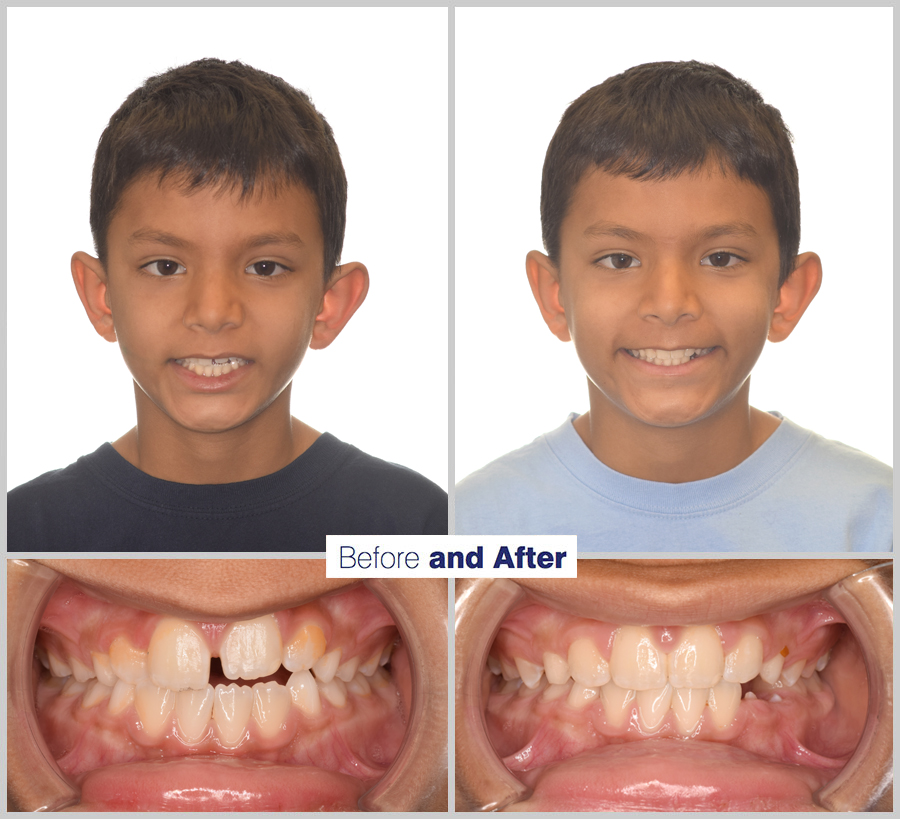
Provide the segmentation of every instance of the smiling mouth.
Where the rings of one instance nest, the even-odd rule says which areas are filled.
[[[369,590],[359,585],[303,605],[238,622],[203,622],[161,615],[98,599],[64,579],[45,608],[34,648],[33,673],[37,723],[53,758],[70,782],[81,791],[80,810],[355,810],[360,797],[383,776],[400,751],[408,720],[412,685],[409,655],[389,612]]]
[[[248,364],[250,361],[237,357],[227,357],[225,358],[190,358],[176,359],[175,363],[198,375],[206,377],[215,377],[227,374]]]
[[[707,348],[689,348],[674,350],[655,349],[651,348],[641,349],[626,349],[627,353],[633,357],[658,366],[673,366],[687,363],[692,360],[708,355],[715,347]]]

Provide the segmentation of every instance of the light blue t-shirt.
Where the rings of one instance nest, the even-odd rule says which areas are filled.
[[[733,469],[709,479],[677,484],[637,479],[612,470],[595,457],[572,426],[573,413],[562,426],[471,474],[457,485],[455,501],[455,534],[473,535],[577,534],[579,551],[828,552],[892,552],[892,468],[861,452],[824,438],[785,419],[759,449]]]

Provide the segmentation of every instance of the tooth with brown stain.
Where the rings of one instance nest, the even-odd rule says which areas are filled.
[[[326,644],[324,633],[320,626],[313,623],[308,623],[303,625],[296,630],[292,639],[283,646],[282,657],[282,663],[287,670],[293,672],[310,669],[325,654]]]

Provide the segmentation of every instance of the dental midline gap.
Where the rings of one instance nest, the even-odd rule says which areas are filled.
[[[687,348],[676,350],[655,349],[651,348],[633,349],[626,348],[626,352],[633,357],[660,366],[673,366],[683,364],[710,353],[715,347],[707,348]]]

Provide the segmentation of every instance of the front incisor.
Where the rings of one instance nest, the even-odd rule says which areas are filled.
[[[175,691],[182,691],[188,689],[202,690],[208,684],[211,654],[202,633],[194,624],[175,618],[164,618],[157,626],[151,639],[148,651],[150,678],[157,686]]]
[[[725,659],[720,637],[714,626],[686,626],[677,647],[668,655],[668,679],[670,684],[677,688],[711,688],[722,679]]]
[[[226,628],[220,649],[220,658],[224,676],[231,680],[241,679],[252,680],[275,673],[281,665],[282,655],[282,643],[276,619],[271,614],[249,621],[236,622]]]

